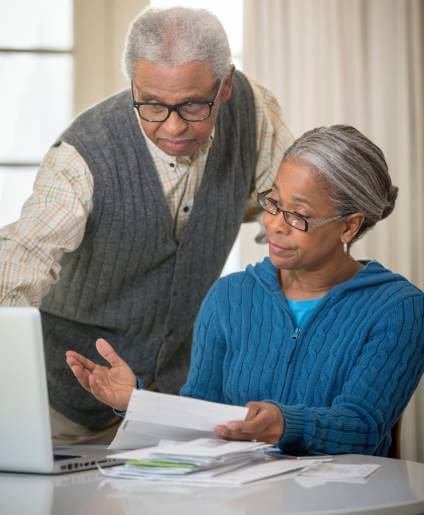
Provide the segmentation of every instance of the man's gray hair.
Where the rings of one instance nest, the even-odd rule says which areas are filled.
[[[360,211],[365,217],[364,223],[351,242],[356,240],[379,221],[387,217],[393,211],[399,188],[393,185],[388,171],[388,167],[382,150],[354,127],[343,125],[335,125],[330,127],[320,127],[307,132],[294,142],[287,150],[284,155],[283,160],[297,161],[312,167],[326,186],[339,214],[346,214]]]
[[[133,78],[134,64],[140,60],[145,60],[155,64],[170,66],[176,66],[196,61],[207,62],[216,78],[221,80],[231,71],[231,52],[225,31],[219,19],[207,10],[176,7],[167,9],[148,8],[142,11],[132,23],[128,31],[123,58],[123,65],[124,71],[128,78]]]

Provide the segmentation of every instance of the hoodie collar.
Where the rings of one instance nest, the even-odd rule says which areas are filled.
[[[387,269],[377,261],[373,260],[358,260],[364,265],[362,269],[355,274],[351,279],[337,285],[328,292],[326,296],[334,296],[346,291],[351,291],[365,287],[393,281],[407,281],[401,275],[393,273]],[[264,288],[272,294],[282,292],[279,280],[279,271],[272,263],[267,256],[262,262],[255,265],[249,265],[245,271],[253,276]]]

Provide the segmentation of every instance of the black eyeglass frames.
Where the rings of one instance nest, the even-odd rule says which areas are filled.
[[[141,119],[150,122],[163,122],[167,120],[172,112],[176,112],[184,121],[193,122],[198,122],[203,121],[210,117],[212,109],[221,91],[224,80],[221,80],[216,94],[215,95],[213,100],[201,102],[197,101],[190,101],[178,104],[167,104],[156,102],[139,102],[135,100],[133,83],[131,80],[131,86],[133,102],[133,107],[136,108]]]

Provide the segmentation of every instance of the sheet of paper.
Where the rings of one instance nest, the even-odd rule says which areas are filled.
[[[164,394],[142,390],[134,390],[123,422],[109,448],[114,449],[132,449],[156,445],[162,439],[182,441],[213,437],[213,430],[216,425],[224,424],[231,420],[244,420],[247,413],[246,407],[228,405],[179,396]]]
[[[376,471],[376,470],[382,466],[373,464],[345,464],[321,463],[306,469],[301,472],[300,477],[314,479],[321,481],[337,481],[350,482],[363,481]]]
[[[288,461],[279,460],[277,461],[271,461],[263,463],[255,464],[240,468],[236,470],[210,479],[209,481],[214,484],[233,485],[240,485],[279,475],[299,470],[303,468],[316,464],[317,460],[304,460]]]

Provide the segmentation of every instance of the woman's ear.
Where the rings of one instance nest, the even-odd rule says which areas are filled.
[[[344,222],[344,231],[342,232],[341,239],[343,244],[347,244],[349,245],[355,236],[359,231],[364,222],[365,217],[362,213],[358,212],[359,213],[354,213],[346,216]]]

